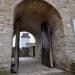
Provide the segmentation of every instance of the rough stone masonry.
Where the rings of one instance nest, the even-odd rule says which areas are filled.
[[[66,70],[70,70],[71,59],[72,60],[74,61],[75,59],[75,39],[74,35],[75,35],[72,29],[72,26],[71,19],[75,18],[75,0],[44,0],[51,5],[58,11],[61,16],[63,24],[64,29],[63,33],[64,31],[64,36],[62,41],[64,41],[64,43],[62,47],[61,48],[62,50],[58,52],[58,51],[56,52],[60,54],[57,54],[57,59],[61,60],[59,61],[61,62],[56,61],[57,63],[57,65],[62,67],[60,68],[64,68],[65,64],[67,67],[65,67]],[[14,13],[13,15],[14,11],[14,10],[17,4],[21,2],[23,0],[0,0],[0,70],[2,73],[4,70],[7,74],[6,70],[7,71],[9,72],[11,68],[11,60],[12,48],[13,28],[13,23],[14,19],[13,21]],[[61,33],[59,30],[58,33],[55,34],[61,34]],[[58,39],[59,42],[62,43],[61,40]],[[61,57],[61,53],[64,53],[62,55]],[[60,65],[58,65],[59,64],[60,62]],[[63,49],[63,52],[62,51]]]

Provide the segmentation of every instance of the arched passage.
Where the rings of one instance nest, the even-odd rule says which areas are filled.
[[[36,37],[37,41],[36,39],[37,44],[36,51],[35,50],[36,55],[35,57],[41,62],[43,62],[47,61],[48,62],[48,65],[46,66],[50,65],[50,67],[57,66],[55,67],[63,68],[64,70],[65,66],[62,64],[64,64],[63,59],[62,61],[64,55],[63,50],[64,40],[63,42],[64,32],[63,25],[61,17],[57,10],[52,6],[46,2],[42,0],[35,0],[33,1],[29,0],[27,1],[23,0],[22,2],[17,5],[14,11],[14,35],[16,32],[17,36],[18,39],[19,34],[17,34],[21,31],[27,31],[33,33]],[[41,31],[42,24],[46,24],[44,25],[47,26],[48,31],[44,33],[46,33],[47,34],[44,36],[48,35],[46,40],[44,43],[48,41],[48,52],[47,56],[48,54],[48,59],[46,60],[46,58],[45,57],[44,61],[42,61],[42,55],[43,57],[41,49],[43,50],[42,46],[40,45],[43,43],[42,40],[41,35],[42,37],[42,29]],[[59,55],[61,55],[62,54],[61,58]],[[17,47],[16,51],[18,49]]]
[[[36,43],[36,40],[34,36],[30,33],[25,31],[21,31],[20,34],[20,44],[19,42],[20,47],[19,45],[20,48],[23,47],[21,44],[23,32],[25,35],[28,34],[29,38],[29,43]],[[13,38],[13,43],[12,47],[15,47],[16,41],[16,35],[14,35]],[[26,33],[27,34],[25,34],[25,33]],[[24,45],[24,47],[25,47],[25,46]]]
[[[22,62],[23,60],[25,60],[25,59],[31,59],[31,58],[35,58],[35,45],[36,45],[36,40],[33,34],[30,33],[25,31],[21,31],[21,32],[19,32],[19,37],[18,38],[19,38],[19,41],[18,44],[17,44],[17,38],[16,37],[18,36],[16,34],[13,36],[13,43],[12,43],[12,64],[11,67],[13,68],[11,70],[12,72],[17,72],[14,70],[17,69],[16,67],[18,67],[20,62]],[[17,45],[19,45],[17,49]],[[29,57],[29,58],[26,58],[26,57]],[[17,66],[16,64],[18,64]],[[16,51],[16,50],[18,50]],[[17,59],[17,61],[16,60]],[[18,56],[18,57],[17,56]],[[15,68],[14,68],[15,67]]]

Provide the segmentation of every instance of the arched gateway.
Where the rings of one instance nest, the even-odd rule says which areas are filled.
[[[26,31],[32,33],[35,37],[36,41],[35,52],[35,58],[41,63],[46,66],[51,67],[62,68],[60,69],[70,70],[71,68],[71,60],[74,60],[75,56],[74,57],[74,52],[75,46],[74,48],[75,43],[74,33],[73,33],[70,20],[75,17],[75,11],[74,11],[75,7],[74,5],[75,1],[73,0],[72,1],[68,0],[64,1],[66,0],[61,1],[61,0],[56,1],[58,0],[15,0],[9,1],[11,0],[5,0],[7,1],[2,0],[1,7],[1,11],[0,9],[1,15],[0,23],[1,25],[0,29],[1,37],[1,43],[2,45],[0,46],[3,52],[1,56],[1,68],[7,69],[9,71],[11,66],[11,62],[12,48],[12,36],[16,34],[16,43],[15,58],[15,66],[14,71],[17,72],[18,70],[18,64],[19,60],[18,56],[19,50],[19,32],[24,31]],[[5,15],[7,17],[1,17]],[[4,14],[5,12],[6,14],[6,15]],[[8,49],[7,50],[7,51],[4,50]],[[73,7],[74,9],[72,9]],[[5,37],[6,35],[6,39]]]
[[[34,35],[36,36],[37,42],[38,44],[36,46],[36,50],[35,57],[41,62],[42,62],[43,65],[50,67],[58,67],[58,64],[60,68],[61,67],[60,60],[61,62],[64,55],[63,53],[62,56],[63,57],[57,57],[58,54],[61,54],[61,51],[63,51],[62,48],[59,47],[62,46],[63,46],[64,42],[62,42],[62,44],[61,46],[59,41],[59,40],[63,40],[65,38],[61,38],[64,37],[64,30],[62,20],[60,15],[56,9],[52,6],[46,2],[42,0],[37,1],[37,0],[32,1],[30,0],[26,1],[24,0],[18,4],[15,8],[14,13],[14,35],[15,33],[17,37],[15,55],[16,56],[15,59],[15,72],[17,72],[18,68],[19,57],[18,56],[19,50],[18,52],[19,48],[19,32],[21,31],[25,31],[23,30],[30,32]],[[38,46],[39,44],[39,48]]]

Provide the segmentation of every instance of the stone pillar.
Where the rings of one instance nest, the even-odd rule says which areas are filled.
[[[42,57],[41,44],[41,34],[40,34],[36,36],[36,40],[35,47],[35,57],[41,64],[42,62]]]
[[[15,55],[15,59],[14,64],[15,62],[14,72],[18,72],[19,62],[19,38],[20,36],[19,27],[20,26],[16,25],[16,44]]]
[[[12,40],[13,28],[12,21],[12,17],[11,14],[12,16],[11,12],[12,14],[11,8],[10,4],[11,6],[11,2],[8,0],[0,0],[0,75],[5,75],[3,74],[8,75],[10,74],[11,64],[11,60],[12,46]]]
[[[54,67],[54,59],[53,54],[52,43],[52,33],[50,32],[49,36],[49,40],[50,44],[49,42],[50,47],[49,45],[50,49],[50,67]]]

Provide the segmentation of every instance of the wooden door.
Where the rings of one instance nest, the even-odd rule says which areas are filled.
[[[41,30],[42,42],[42,64],[46,66],[50,67],[50,58],[49,45],[49,31],[47,25],[47,23],[43,23],[41,26]]]

